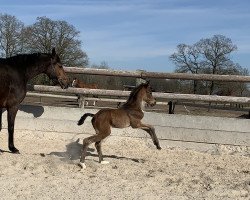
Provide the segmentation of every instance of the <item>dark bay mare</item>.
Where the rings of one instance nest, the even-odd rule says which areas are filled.
[[[44,73],[48,75],[51,79],[58,82],[62,88],[67,88],[69,84],[68,78],[67,77],[62,66],[59,56],[56,53],[54,48],[50,54],[41,53],[25,54],[19,55],[4,59],[0,58],[0,131],[2,128],[2,109],[6,108],[7,112],[8,130],[8,146],[10,151],[14,153],[19,153],[19,151],[14,145],[14,128],[15,118],[20,104],[23,100],[26,94],[27,82],[31,79],[39,74]]]
[[[103,161],[103,157],[101,148],[101,144],[102,140],[111,134],[111,127],[119,128],[123,128],[131,126],[133,128],[139,128],[147,132],[151,137],[156,148],[160,150],[161,148],[153,126],[147,124],[143,124],[141,121],[144,116],[142,109],[142,103],[145,102],[153,107],[156,103],[156,99],[152,96],[152,91],[148,81],[147,83],[143,83],[137,87],[131,92],[129,97],[125,104],[119,108],[115,109],[102,109],[95,114],[90,113],[86,113],[82,116],[78,122],[78,125],[82,125],[88,116],[93,117],[91,122],[96,132],[96,134],[92,136],[88,137],[83,140],[83,145],[82,154],[80,160],[80,164],[82,168],[86,168],[85,163],[84,165],[87,149],[90,144],[95,142],[95,146],[97,150],[99,158],[99,162],[104,164],[109,162]]]

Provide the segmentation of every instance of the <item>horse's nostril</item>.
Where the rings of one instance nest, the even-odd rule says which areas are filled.
[[[153,102],[149,105],[154,106],[156,105],[156,101]]]

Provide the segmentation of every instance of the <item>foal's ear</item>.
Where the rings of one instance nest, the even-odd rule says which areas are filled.
[[[149,87],[150,82],[148,79],[145,83],[147,87],[148,85]]]
[[[52,50],[52,55],[53,57],[56,56],[56,52],[54,47]]]

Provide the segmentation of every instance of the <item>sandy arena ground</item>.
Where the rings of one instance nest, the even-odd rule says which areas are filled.
[[[1,153],[0,172],[0,200],[23,199],[86,199],[134,199],[139,200],[143,199],[147,200],[156,199],[179,200],[201,199],[218,200],[222,199],[225,200],[231,199],[233,200],[250,199],[250,154],[249,149],[243,148],[244,156],[225,148],[213,153],[202,153],[189,150],[182,150],[175,148],[165,148],[160,151],[155,149],[150,140],[144,139],[137,139],[117,137],[110,137],[103,143],[103,152],[110,164],[104,165],[99,164],[96,152],[92,145],[89,149],[89,155],[86,161],[87,169],[83,170],[78,166],[80,151],[82,145],[77,142],[77,138],[82,136],[63,133],[50,133],[16,130],[16,146],[22,154],[16,155],[7,152]],[[1,149],[7,151],[7,131],[5,128],[0,134],[0,141]]]

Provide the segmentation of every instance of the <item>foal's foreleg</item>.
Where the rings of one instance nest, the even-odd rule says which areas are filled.
[[[142,125],[139,127],[137,127],[147,132],[151,136],[151,140],[152,139],[154,144],[157,148],[159,150],[161,149],[158,138],[157,137],[155,133],[155,130],[153,126],[144,124],[140,124]]]

